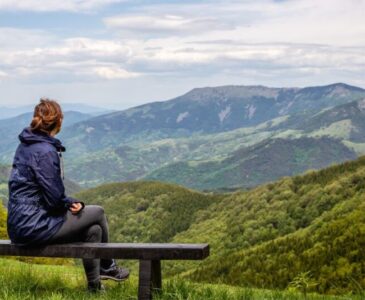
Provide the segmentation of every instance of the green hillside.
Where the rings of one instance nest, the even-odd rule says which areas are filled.
[[[314,284],[311,290],[323,293],[336,293],[357,292],[365,287],[363,279],[365,275],[364,239],[364,227],[365,223],[363,199],[365,195],[365,156],[356,160],[317,171],[310,171],[305,175],[293,177],[286,177],[276,182],[264,185],[248,191],[217,195],[199,193],[174,185],[151,182],[116,183],[81,192],[76,196],[88,203],[99,204],[104,206],[110,222],[112,240],[130,242],[208,242],[211,246],[211,256],[204,262],[177,262],[164,264],[164,269],[167,274],[183,274],[196,281],[219,282],[242,286],[265,288],[287,288],[295,279],[310,276]]]
[[[245,250],[239,251],[210,263],[208,266],[204,266],[193,274],[192,278],[200,281],[215,282],[224,282],[235,285],[268,288],[286,288],[290,286],[290,282],[294,281],[296,276],[302,276],[308,272],[310,279],[315,285],[310,289],[321,293],[342,294],[352,291],[361,292],[365,286],[364,268],[365,254],[363,250],[365,246],[365,202],[356,195],[351,201],[336,205],[333,211],[326,212],[307,228],[288,235]]]
[[[356,158],[356,153],[348,148],[339,141],[325,137],[319,138],[309,138],[303,137],[296,139],[281,139],[283,138],[265,140],[250,147],[244,147],[230,154],[227,158],[220,160],[210,160],[202,162],[193,161],[173,163],[149,173],[145,178],[155,180],[178,183],[188,187],[199,189],[213,189],[225,187],[249,187],[256,186],[263,183],[276,180],[284,176],[290,176],[298,174],[310,169],[320,169],[328,166],[332,164]]]
[[[365,184],[365,156],[360,159],[301,176],[286,178],[274,183],[265,185],[245,193],[239,192],[227,197],[204,212],[199,221],[186,231],[176,236],[173,241],[198,241],[203,239],[212,245],[212,256],[193,273],[192,279],[213,282],[225,282],[239,285],[272,288],[285,288],[298,276],[309,271],[315,283],[314,290],[327,293],[342,293],[364,289],[365,263],[364,249],[365,245],[364,233],[365,227],[364,208]],[[175,266],[169,266],[171,271],[178,270]]]
[[[168,242],[178,233],[187,230],[196,220],[197,211],[203,211],[224,197],[221,195],[212,195],[204,194],[184,188],[180,186],[156,182],[131,182],[129,183],[116,183],[103,185],[99,187],[86,190],[74,195],[77,198],[89,204],[95,204],[103,206],[108,217],[111,236],[111,240],[127,242]]]
[[[231,131],[222,133],[202,135],[193,135],[187,138],[164,139],[148,143],[137,143],[127,144],[77,156],[73,156],[66,152],[65,157],[65,165],[67,174],[70,175],[72,180],[76,181],[84,186],[92,186],[113,181],[129,181],[138,179],[169,163],[177,161],[202,160],[220,160],[225,158],[232,152],[244,146],[250,146],[274,135],[270,128],[283,121],[288,117],[284,116],[261,124],[257,126],[245,128],[241,128]]]

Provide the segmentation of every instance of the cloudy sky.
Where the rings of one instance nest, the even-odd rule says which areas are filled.
[[[195,87],[227,85],[263,85],[280,87],[320,85],[338,82],[344,82],[365,88],[365,0],[229,0],[225,1],[213,0],[197,1],[155,0],[0,0],[0,106],[12,106],[35,103],[41,95],[55,98],[62,102],[88,103],[105,107],[121,109],[152,101],[169,99],[184,93]]]

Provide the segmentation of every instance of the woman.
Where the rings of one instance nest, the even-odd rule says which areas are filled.
[[[61,130],[63,115],[61,108],[57,102],[47,99],[41,99],[39,104],[35,107],[33,118],[29,127],[23,129],[19,136],[20,143],[16,151],[9,181],[9,194],[7,227],[9,236],[13,243],[18,243],[28,245],[76,242],[108,242],[108,225],[102,206],[88,205],[71,197],[66,196],[63,181],[63,167],[62,153],[66,149],[55,136]],[[88,283],[88,290],[94,292],[103,289],[100,279],[112,279],[118,281],[128,278],[130,272],[126,269],[117,267],[114,260],[82,259]]]

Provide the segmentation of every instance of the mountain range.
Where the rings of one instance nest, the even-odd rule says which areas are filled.
[[[285,176],[289,176],[310,169],[317,169],[336,163],[348,160],[365,153],[364,131],[365,127],[364,109],[365,105],[365,90],[341,83],[324,86],[301,88],[270,88],[262,86],[227,86],[208,88],[198,88],[171,100],[150,103],[125,110],[108,113],[95,117],[88,115],[75,116],[75,121],[65,125],[59,136],[68,150],[65,155],[66,173],[69,178],[85,187],[94,186],[105,182],[150,179],[172,182],[203,190],[222,188],[243,188],[250,187]],[[9,163],[16,144],[16,134],[5,128],[2,133],[0,122],[0,138],[5,141],[0,148],[0,162]]]
[[[110,181],[124,181],[140,179],[152,179],[176,183],[203,190],[227,187],[249,187],[285,176],[296,174],[311,168],[317,169],[353,158],[364,153],[365,145],[361,139],[365,124],[364,109],[365,90],[344,84],[335,84],[327,86],[304,88],[281,89],[258,86],[252,87],[229,86],[223,87],[195,89],[180,97],[167,101],[148,104],[120,112],[100,116],[70,126],[61,134],[70,143],[67,170],[72,179],[86,186],[91,186]],[[293,149],[294,144],[300,145],[301,152]],[[276,160],[279,156],[285,163],[278,165]],[[259,155],[254,152],[266,145]]]
[[[229,86],[195,89],[179,97],[167,101],[150,103],[125,110],[104,115],[75,124],[64,130],[62,136],[67,139],[80,143],[89,151],[95,151],[110,146],[116,146],[123,142],[151,141],[164,138],[188,137],[194,134],[205,134],[223,132],[245,127],[251,127],[281,116],[317,112],[330,107],[364,99],[365,95],[365,90],[340,83],[321,87],[297,88],[269,88],[261,86]]]

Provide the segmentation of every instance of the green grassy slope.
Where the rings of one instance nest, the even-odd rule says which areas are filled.
[[[70,267],[52,266],[30,265],[11,260],[0,259],[0,280],[1,284],[0,295],[0,299],[5,300],[38,300],[42,299],[53,300],[71,300],[102,299],[106,300],[123,299],[137,299],[137,291],[138,283],[137,274],[133,274],[128,281],[121,283],[106,282],[106,293],[97,295],[93,295],[85,292],[85,282],[83,271],[80,267]],[[231,287],[226,285],[198,284],[179,279],[169,279],[163,281],[163,293],[154,295],[154,299],[159,300],[242,300],[246,299],[253,300],[271,299],[276,300],[360,300],[362,295],[340,297],[309,294],[305,296],[297,291],[260,290],[256,289]]]

